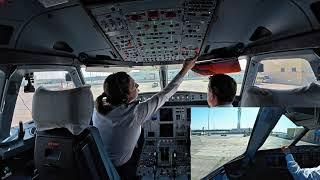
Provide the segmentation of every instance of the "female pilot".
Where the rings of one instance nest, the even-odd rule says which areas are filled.
[[[138,95],[138,85],[126,72],[120,72],[109,75],[105,80],[103,86],[104,91],[96,100],[95,109],[93,115],[93,124],[98,128],[107,152],[122,179],[133,179],[129,174],[129,168],[127,163],[131,157],[141,132],[141,127],[145,121],[151,118],[151,117],[177,90],[187,72],[193,67],[198,56],[197,54],[194,58],[188,59],[184,62],[182,69],[174,78],[163,90],[154,95],[149,99],[143,102],[139,103],[136,99]]]

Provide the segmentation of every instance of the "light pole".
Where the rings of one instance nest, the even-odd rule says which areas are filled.
[[[210,112],[211,109],[209,107],[208,118],[208,131],[207,135],[209,136],[210,135],[209,132],[210,128],[209,127],[210,116],[211,110]]]

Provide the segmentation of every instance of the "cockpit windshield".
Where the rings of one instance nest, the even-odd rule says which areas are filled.
[[[125,67],[121,68],[122,67],[108,68],[96,69],[90,70],[89,68],[85,69],[83,67],[82,72],[86,83],[91,85],[91,89],[94,97],[95,98],[100,95],[103,91],[103,84],[106,77],[111,74],[115,72],[123,71],[128,73],[135,81],[135,82],[139,84],[139,89],[140,93],[143,92],[157,92],[161,90],[159,76],[159,71],[160,67],[154,66],[145,66],[141,67],[137,67],[127,68]]]
[[[103,90],[102,86],[105,78],[112,73],[116,72],[123,71],[127,72],[139,85],[139,89],[140,93],[153,92],[158,92],[161,90],[160,79],[159,70],[160,72],[160,66],[139,66],[135,67],[126,67],[88,68],[82,68],[82,72],[85,78],[86,83],[91,85],[91,89],[93,93],[94,97],[96,97],[101,94]],[[178,90],[179,91],[207,92],[207,89],[209,80],[208,76],[200,75],[192,71],[189,71],[184,78],[184,79]],[[245,71],[246,65],[246,60],[239,60],[241,68],[241,72],[227,74],[234,78],[237,83],[237,95],[239,95],[241,89]],[[169,83],[180,70],[183,64],[178,65],[166,65],[167,69],[167,76]]]

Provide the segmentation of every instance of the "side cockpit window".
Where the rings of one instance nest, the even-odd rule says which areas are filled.
[[[261,88],[281,90],[288,90],[306,86],[310,85],[312,83],[317,81],[314,73],[310,64],[307,60],[300,58],[292,58],[290,59],[265,59],[260,62],[259,65],[258,71],[254,85]]]
[[[318,129],[309,130],[301,139],[296,145],[298,146],[305,145],[320,145],[320,128],[316,128]],[[296,129],[293,131],[297,131]]]
[[[288,146],[301,134],[304,129],[302,126],[298,126],[296,125],[289,119],[284,115],[282,115],[275,127],[273,129],[264,143],[261,147],[260,150],[274,149],[280,148],[284,146]]]
[[[32,85],[34,86],[34,90],[41,86],[51,90],[63,90],[73,88],[75,87],[74,84],[69,77],[67,71],[49,71],[45,72],[34,72],[33,75],[33,81]],[[31,88],[32,90],[32,87],[28,86],[28,82],[29,81],[24,78],[21,83],[21,84],[17,98],[13,116],[12,119],[11,127],[17,126],[20,122],[18,121],[27,122],[32,120],[32,103],[34,92],[26,92],[27,90]]]

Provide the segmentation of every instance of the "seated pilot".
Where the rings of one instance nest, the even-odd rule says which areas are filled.
[[[294,158],[291,153],[289,147],[284,146],[283,148],[282,146],[282,150],[285,155],[285,158],[287,162],[287,166],[289,171],[292,175],[295,180],[299,180],[314,179],[320,179],[320,164],[318,167],[310,168],[300,168],[300,167],[296,161],[295,162]]]
[[[235,97],[237,89],[237,85],[234,79],[231,77],[227,75],[223,74],[218,74],[211,76],[209,79],[207,101],[210,107],[233,107],[232,103]]]

